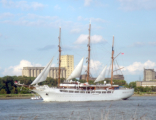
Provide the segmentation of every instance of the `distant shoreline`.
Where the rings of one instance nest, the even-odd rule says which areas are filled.
[[[145,96],[156,96],[156,94],[141,94],[143,95],[137,94],[135,94],[131,96],[135,96],[140,97]]]
[[[30,99],[32,97],[0,97],[0,100],[5,100],[18,99]]]
[[[33,96],[35,95],[29,94],[1,94],[0,96],[0,100],[4,100],[15,99],[29,99]]]

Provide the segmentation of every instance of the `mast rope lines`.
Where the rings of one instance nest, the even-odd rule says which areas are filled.
[[[60,44],[61,38],[61,28],[60,26],[59,33],[59,38],[58,36],[59,42],[59,46],[58,44],[59,50],[58,49],[59,53],[59,66],[58,79],[58,87],[60,87],[60,72],[61,60],[61,48]]]
[[[87,84],[89,79],[89,73],[90,75],[89,71],[90,73],[90,37],[91,27],[91,23],[90,21],[89,27],[89,31],[88,42],[88,46],[87,44],[88,48],[88,55],[87,60],[88,58],[87,63],[88,63],[87,70]]]
[[[113,36],[112,49],[112,55],[111,60],[112,58],[112,63],[111,76],[111,87],[113,83],[113,72],[117,71],[118,70],[125,68],[123,67],[116,70],[113,70],[113,66],[115,58],[116,58],[118,57],[118,55],[122,54],[120,53],[115,57],[114,56],[114,36]]]

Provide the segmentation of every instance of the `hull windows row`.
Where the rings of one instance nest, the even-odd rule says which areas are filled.
[[[70,91],[66,90],[60,90],[60,92],[64,92],[73,93],[84,93],[88,94],[93,93],[104,94],[109,93],[113,93],[113,91],[74,91],[68,90]]]

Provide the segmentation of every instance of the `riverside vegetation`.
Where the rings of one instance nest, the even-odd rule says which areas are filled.
[[[18,76],[3,76],[5,77],[0,77],[0,96],[1,98],[2,94],[29,94],[32,92],[28,89],[30,88],[23,87],[19,87],[14,84],[15,81],[20,81],[21,84],[30,85],[35,78],[35,77]],[[113,82],[118,85],[121,86],[129,88],[134,88],[135,92],[135,93],[140,94],[147,93],[151,94],[156,92],[156,87],[136,87],[136,82],[130,82],[129,84],[124,80],[114,80]],[[57,85],[57,79],[52,79],[54,78],[47,77],[47,80],[43,82],[39,83],[39,85],[47,85],[51,87],[51,86],[56,87]],[[95,84],[94,81],[90,80],[89,79],[89,84]],[[78,80],[82,83],[84,83],[87,81],[83,80]],[[62,78],[61,78],[61,83],[66,79]],[[110,83],[110,80],[104,80],[108,83]],[[73,81],[77,81],[77,79],[73,79]],[[102,81],[101,84],[103,83]]]

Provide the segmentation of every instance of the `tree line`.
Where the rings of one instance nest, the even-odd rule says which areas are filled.
[[[35,79],[35,77],[18,76],[3,76],[5,77],[1,77],[0,80],[0,94],[27,94],[31,93],[31,90],[29,88],[16,86],[14,83],[16,81],[18,82],[19,80],[21,84],[30,85]],[[46,81],[39,83],[39,85],[49,85],[50,87],[53,86],[57,86],[58,81],[55,79],[48,77],[47,77]],[[62,82],[66,79],[62,78],[61,77],[61,82]]]
[[[154,86],[149,87],[149,86],[144,87],[140,86],[138,87],[136,86],[136,82],[130,82],[128,86],[130,88],[134,88],[135,92],[139,92],[137,93],[142,92],[156,92],[156,87]]]
[[[31,93],[31,90],[29,88],[16,86],[14,83],[16,81],[20,81],[21,84],[30,85],[33,81],[34,79],[35,81],[35,77],[18,76],[5,76],[0,78],[0,94],[26,94]],[[113,84],[129,88],[134,88],[135,92],[156,92],[156,87],[136,87],[136,82],[132,82],[128,84],[125,80],[113,80]],[[39,85],[47,85],[51,87],[53,86],[56,87],[58,83],[57,79],[52,79],[54,78],[47,77],[46,81],[39,83]],[[89,84],[93,85],[97,84],[96,82],[95,84],[93,80],[89,80]],[[85,80],[79,80],[79,82],[84,83],[87,81]],[[62,84],[65,79],[63,78],[61,78],[61,82]],[[105,80],[108,85],[110,82],[110,80]],[[103,81],[99,82],[98,83],[98,84],[102,84],[105,82]],[[73,79],[73,81],[78,81],[77,79]]]

